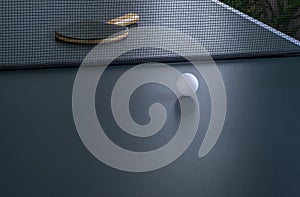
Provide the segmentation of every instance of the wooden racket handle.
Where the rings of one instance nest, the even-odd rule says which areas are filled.
[[[108,24],[112,24],[120,26],[126,26],[137,23],[139,20],[139,16],[137,14],[133,13],[129,13],[127,14],[114,19],[112,19],[106,22]]]

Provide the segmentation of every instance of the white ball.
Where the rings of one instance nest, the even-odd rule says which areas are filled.
[[[191,96],[198,90],[199,84],[198,80],[193,74],[189,73],[183,73],[177,78],[176,85],[177,90],[181,97],[182,96]]]

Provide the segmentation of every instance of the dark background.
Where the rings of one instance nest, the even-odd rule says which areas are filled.
[[[259,20],[287,34],[299,40],[300,38],[300,1],[294,0],[222,0],[222,2],[226,3],[231,6]]]

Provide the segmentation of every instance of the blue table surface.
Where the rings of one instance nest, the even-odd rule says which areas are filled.
[[[80,140],[74,124],[72,112],[72,89],[77,68],[33,70],[0,71],[1,100],[0,105],[0,151],[1,155],[0,170],[0,188],[1,196],[81,196],[190,196],[235,196],[280,197],[284,196],[298,197],[300,193],[300,88],[300,57],[289,58],[247,59],[246,60],[216,61],[222,75],[227,93],[228,106],[226,119],[223,131],[216,145],[206,157],[200,159],[197,154],[209,121],[209,105],[210,99],[204,82],[200,74],[195,73],[201,84],[197,93],[200,100],[201,117],[200,124],[195,140],[185,153],[172,164],[156,171],[138,174],[122,172],[107,166],[91,155]],[[168,114],[166,125],[157,136],[152,136],[146,141],[125,135],[116,125],[113,119],[110,107],[110,91],[118,77],[131,66],[110,66],[101,80],[102,86],[97,88],[96,101],[96,108],[99,120],[106,131],[111,130],[116,132],[106,133],[115,143],[128,148],[145,150],[166,142],[178,126],[178,110],[175,97],[167,88],[154,84],[149,84],[138,89],[132,97],[133,101],[130,107],[134,120],[141,124],[149,122],[148,105],[157,101],[165,106]],[[194,72],[194,67],[184,63],[172,63],[181,72]]]

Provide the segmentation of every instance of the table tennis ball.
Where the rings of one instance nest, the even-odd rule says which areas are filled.
[[[181,97],[182,96],[191,96],[198,90],[199,84],[198,80],[193,74],[189,73],[183,73],[177,78],[176,85],[177,90]]]

